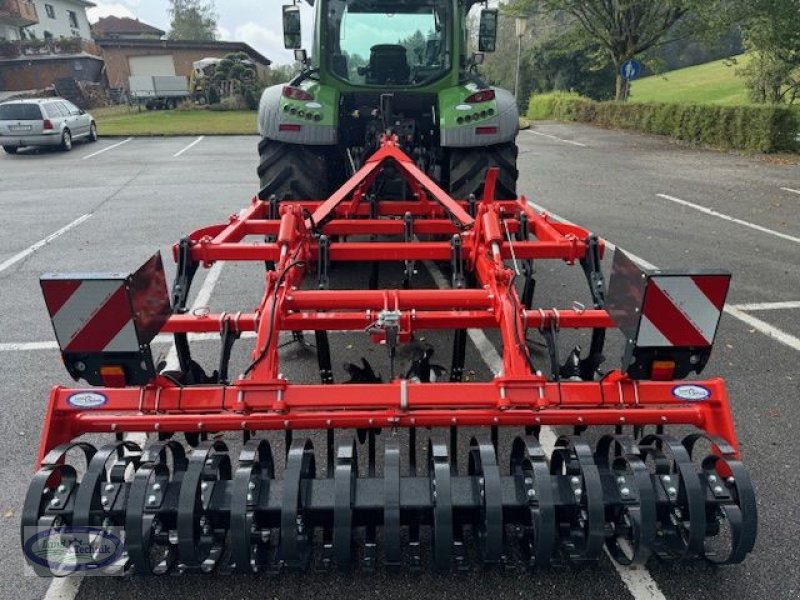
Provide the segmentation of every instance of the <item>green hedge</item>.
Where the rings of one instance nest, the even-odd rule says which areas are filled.
[[[614,128],[627,129],[668,136],[682,141],[719,148],[755,152],[790,152],[798,150],[797,138],[800,133],[800,115],[789,108],[757,105],[727,106],[716,105],[597,102],[575,94],[556,93],[543,95],[533,95],[530,100],[528,118],[535,120],[548,119],[592,123]]]

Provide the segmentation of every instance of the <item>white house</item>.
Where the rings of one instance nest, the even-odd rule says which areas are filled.
[[[90,41],[91,37],[90,25],[86,13],[87,8],[94,6],[94,3],[87,0],[0,0],[0,37],[9,41],[32,38],[43,40],[47,38],[66,38],[79,37]]]

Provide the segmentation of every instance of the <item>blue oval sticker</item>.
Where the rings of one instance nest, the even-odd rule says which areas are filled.
[[[71,395],[68,399],[68,403],[74,407],[80,409],[93,409],[104,405],[107,401],[107,397],[101,393],[93,392],[79,392]]]
[[[681,400],[692,402],[699,402],[707,400],[711,397],[712,393],[710,389],[704,386],[691,384],[692,385],[683,385],[677,386],[672,389],[672,395]]]

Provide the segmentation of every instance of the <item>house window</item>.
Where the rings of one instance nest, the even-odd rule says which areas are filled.
[[[45,4],[45,8],[47,16],[52,19],[55,19],[55,10],[53,5],[49,4]]]
[[[67,11],[70,25],[70,27],[77,29],[79,27],[78,25],[78,21],[76,12],[72,11]]]

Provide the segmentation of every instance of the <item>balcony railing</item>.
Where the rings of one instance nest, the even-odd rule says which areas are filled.
[[[0,42],[0,58],[19,58],[45,56],[52,56],[75,55],[84,52],[96,56],[101,56],[101,51],[99,47],[89,40],[76,37],[45,40],[33,40]]]
[[[35,4],[29,0],[0,0],[0,23],[14,26],[21,27],[37,24],[39,22],[37,10]]]

